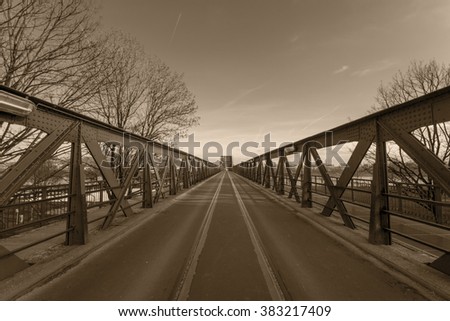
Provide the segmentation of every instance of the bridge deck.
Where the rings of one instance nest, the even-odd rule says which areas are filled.
[[[177,197],[177,201],[129,233],[122,235],[106,246],[92,254],[78,265],[52,281],[21,298],[31,300],[165,300],[169,299],[190,300],[255,300],[278,299],[311,300],[406,300],[425,299],[416,290],[404,284],[388,273],[298,216],[295,212],[268,198],[262,190],[234,173],[224,172],[208,180],[193,190],[189,190]]]

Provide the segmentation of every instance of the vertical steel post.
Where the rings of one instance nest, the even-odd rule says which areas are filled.
[[[258,164],[256,170],[256,183],[257,183],[261,184],[262,182],[262,164],[261,159],[258,159]]]
[[[442,225],[443,221],[442,210],[442,206],[437,204],[433,204],[432,206],[434,217],[435,215],[435,222]],[[438,186],[435,183],[432,188],[433,188],[433,201],[440,202],[442,202],[442,189]]]
[[[280,195],[284,195],[285,191],[285,163],[286,159],[284,150],[283,150],[279,152],[281,153],[281,154],[279,158],[279,177],[277,178],[278,182],[278,189],[277,193]]]
[[[266,163],[264,165],[264,174],[263,184],[265,188],[270,188],[270,167],[266,157]]]
[[[252,164],[252,181],[254,181],[254,183],[257,179],[257,168],[256,161],[253,161]]]
[[[183,188],[188,189],[190,185],[189,184],[189,162],[187,154],[186,156],[185,154],[182,165],[183,167]]]
[[[41,198],[43,202],[40,204],[42,204],[41,209],[41,213],[42,217],[46,217],[47,215],[48,206],[48,202],[44,200],[46,200],[47,199],[48,191],[46,186],[44,186],[43,185],[42,190]],[[70,196],[70,193],[69,194]]]
[[[192,161],[191,159],[192,167],[192,184],[190,185],[195,185],[197,182],[197,165],[195,159],[195,157]]]
[[[383,244],[387,245],[391,244],[391,232],[385,229],[390,227],[390,216],[384,211],[389,210],[388,197],[384,194],[388,192],[387,168],[386,151],[386,144],[381,137],[381,129],[377,122],[376,129],[376,157],[373,172],[370,219],[369,232],[369,242],[373,244]]]
[[[169,151],[169,166],[170,173],[169,171],[170,177],[170,182],[169,195],[176,195],[177,191],[177,185],[176,168],[174,160],[174,153],[173,151]]]
[[[397,199],[398,204],[397,209],[397,210],[399,213],[403,213],[403,199],[401,197],[402,196],[403,192],[403,183],[400,182],[396,184],[397,189],[397,193],[400,197],[398,198]]]
[[[202,181],[203,177],[203,163],[200,161],[197,162],[198,166],[198,175],[197,182],[198,182]]]
[[[202,167],[202,180],[206,179],[207,178],[207,174],[206,169],[207,171],[207,165],[206,167],[205,161],[201,161]]]
[[[270,182],[271,180],[271,175],[270,173],[271,169],[270,170],[271,164],[270,166],[271,162],[270,157],[271,156],[266,157],[266,160],[264,174],[265,179],[264,177],[265,188],[270,188],[271,186]]]
[[[98,181],[98,185],[100,192],[99,191],[100,203],[99,208],[101,208],[105,205],[103,203],[104,201],[104,186],[103,181]]]
[[[273,186],[272,186],[275,191],[278,192],[278,188],[277,175],[275,171],[274,165],[269,155],[267,163],[268,162],[269,165],[269,183],[271,177],[273,181]]]
[[[143,192],[142,207],[145,208],[152,208],[153,206],[153,193],[152,188],[153,190],[151,167],[151,163],[146,161],[144,165],[144,169],[143,180],[144,178],[143,187]]]
[[[66,245],[81,245],[86,244],[88,235],[87,220],[87,210],[85,190],[85,184],[84,169],[82,165],[81,150],[81,125],[79,123],[77,137],[76,141],[72,143],[71,150],[70,168],[69,197],[68,208],[70,212],[67,221]]]
[[[304,155],[303,178],[301,183],[302,193],[301,207],[311,208],[312,206],[312,183],[311,166],[312,166],[311,162],[310,145],[309,147],[308,145],[304,147],[304,152],[303,150]]]

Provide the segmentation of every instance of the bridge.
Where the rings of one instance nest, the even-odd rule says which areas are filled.
[[[450,88],[446,88],[407,103],[387,109],[254,157],[230,168],[222,168],[210,162],[167,145],[152,141],[7,87],[0,86],[0,121],[2,125],[0,195],[0,298],[34,300],[417,300],[450,298],[450,168],[415,137],[414,131],[450,121]],[[394,141],[431,179],[432,184],[416,184],[390,179],[387,158],[387,145]],[[344,142],[354,143],[352,153],[341,173],[330,173],[323,156]],[[358,169],[370,157],[372,177],[358,177]],[[42,180],[53,168],[58,174],[52,181]]]

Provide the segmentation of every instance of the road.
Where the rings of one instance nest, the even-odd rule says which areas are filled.
[[[222,172],[197,187],[178,196],[179,200],[150,220],[89,256],[78,265],[45,285],[32,291],[20,299],[26,300],[424,300],[420,294],[323,233],[281,205],[266,198],[264,192],[243,178],[231,172]]]

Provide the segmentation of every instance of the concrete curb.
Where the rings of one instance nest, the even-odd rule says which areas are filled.
[[[432,258],[399,244],[394,244],[390,246],[370,244],[367,240],[367,236],[362,229],[350,230],[344,226],[337,217],[326,217],[321,215],[317,210],[306,208],[299,208],[299,204],[293,201],[291,203],[287,197],[278,195],[260,185],[238,175],[243,181],[250,184],[264,193],[271,199],[277,202],[289,210],[295,215],[340,243],[356,254],[369,261],[387,273],[392,275],[401,282],[415,289],[426,298],[430,300],[450,300],[450,277],[426,265],[423,261],[432,260]]]
[[[153,208],[149,209],[142,209],[134,215],[130,217],[116,220],[111,227],[104,231],[98,232],[90,236],[90,241],[85,245],[70,247],[67,252],[53,259],[32,265],[24,270],[17,273],[13,276],[0,282],[0,300],[16,300],[34,289],[43,285],[74,267],[78,265],[81,261],[94,252],[99,250],[104,247],[118,241],[137,228],[142,224],[151,220],[181,198],[185,197],[188,192],[194,190],[216,176],[215,174],[209,178],[188,189],[183,190],[173,198],[155,204]],[[149,210],[150,213],[143,214]]]

